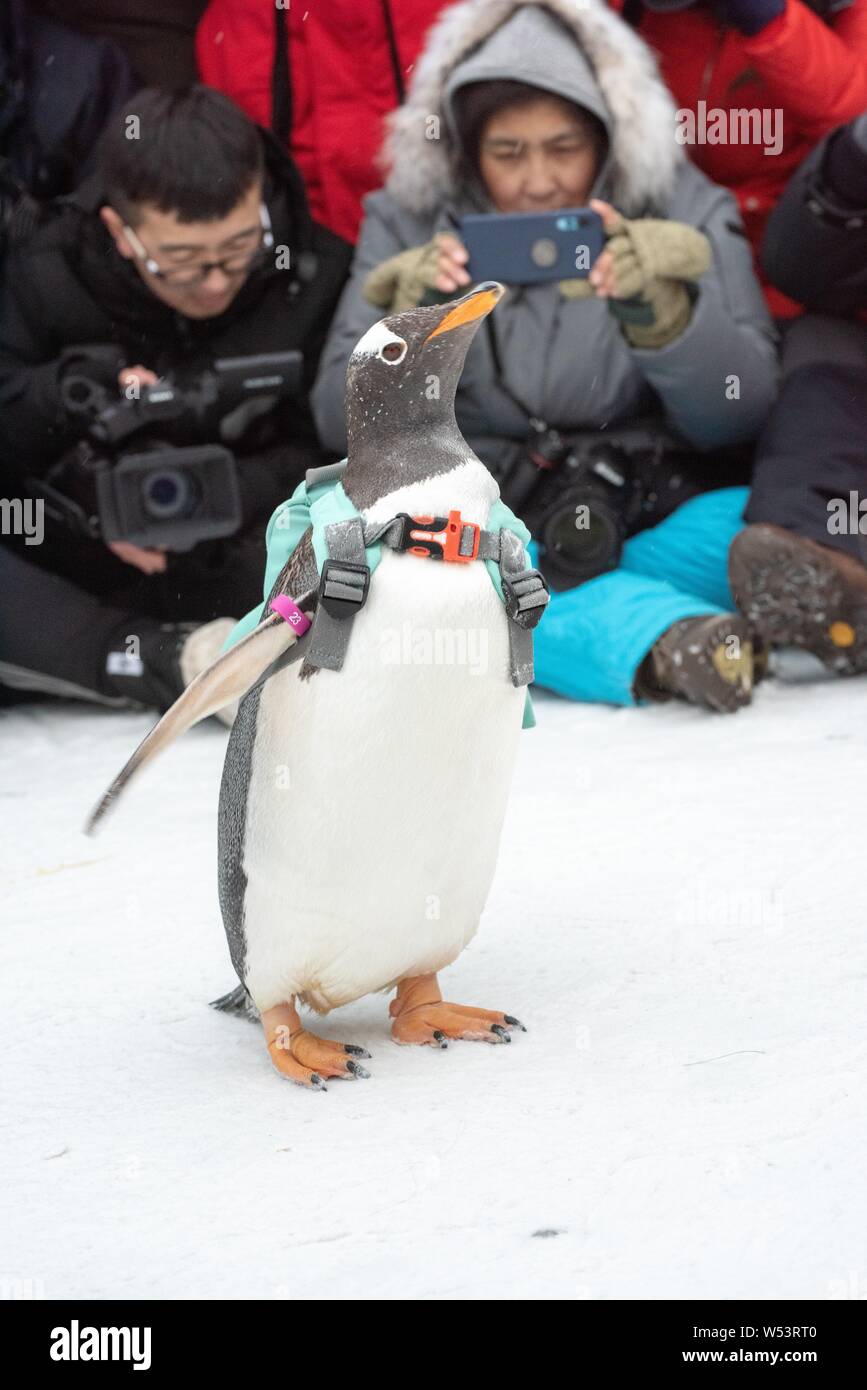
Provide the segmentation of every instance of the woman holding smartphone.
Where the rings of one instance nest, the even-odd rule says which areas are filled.
[[[459,227],[466,214],[551,213],[590,206],[602,220],[606,241],[588,276],[511,286],[488,333],[476,336],[455,401],[458,423],[472,447],[504,483],[542,429],[568,439],[641,425],[686,451],[707,489],[720,489],[719,450],[753,440],[776,395],[776,354],[772,326],[756,281],[735,200],[688,163],[675,137],[675,110],[645,43],[600,0],[474,0],[448,8],[429,36],[405,105],[391,118],[390,173],[384,190],[368,196],[357,256],[326,345],[312,401],[322,442],[337,452],[346,449],[342,399],[346,363],[357,341],[379,317],[460,292],[489,272],[468,262]],[[555,595],[537,635],[537,681],[574,698],[620,703],[676,694],[719,709],[736,709],[750,698],[752,671],[749,631],[734,609],[725,574],[727,542],[740,526],[746,489],[728,488],[693,499],[657,526],[625,542],[617,567]]]

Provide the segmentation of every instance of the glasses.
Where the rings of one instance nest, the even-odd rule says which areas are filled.
[[[228,277],[239,275],[251,268],[254,263],[264,258],[266,252],[273,247],[274,241],[269,213],[264,203],[260,203],[259,212],[261,232],[257,246],[251,251],[235,254],[221,260],[163,270],[143,245],[133,230],[127,225],[123,225],[123,231],[148,273],[166,283],[177,285],[190,286],[203,283],[215,268]]]

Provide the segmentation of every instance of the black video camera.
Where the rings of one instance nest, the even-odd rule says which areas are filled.
[[[533,432],[518,456],[497,476],[503,500],[524,519],[539,547],[541,568],[554,590],[568,589],[618,566],[626,537],[657,523],[688,498],[708,489],[707,470],[703,477],[694,466],[696,451],[651,423],[602,431],[587,431],[566,435],[539,422],[533,422]]]
[[[44,489],[68,521],[90,536],[181,552],[204,540],[234,534],[241,522],[241,509],[236,460],[228,447],[207,440],[230,437],[244,419],[269,411],[278,398],[298,393],[302,382],[303,356],[298,350],[282,353],[223,359],[185,384],[168,379],[146,388],[133,398],[121,397],[87,373],[86,364],[63,375],[61,390],[68,416],[83,423],[87,432],[70,459],[62,461],[62,484],[53,478]]]

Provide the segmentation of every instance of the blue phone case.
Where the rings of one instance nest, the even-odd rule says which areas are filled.
[[[604,231],[600,215],[588,208],[576,208],[547,213],[525,213],[482,215],[470,214],[461,219],[457,232],[469,253],[468,271],[474,281],[499,280],[506,284],[521,285],[586,277],[604,246]]]

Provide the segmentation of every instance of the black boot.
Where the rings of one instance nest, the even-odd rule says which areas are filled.
[[[750,703],[755,676],[752,634],[746,621],[738,614],[719,614],[686,619],[674,623],[654,644],[641,666],[635,682],[636,697],[658,700],[676,696],[718,712],[733,712]]]
[[[161,624],[148,620],[139,621],[131,655],[129,623],[123,624],[112,637],[105,658],[104,690],[108,694],[122,696],[138,704],[155,708],[162,713],[170,707],[197,675],[217,658],[224,640],[235,624],[235,619],[218,619],[206,624],[186,622]],[[231,724],[231,716],[223,720]]]
[[[32,693],[93,701],[117,707],[133,705],[164,711],[217,655],[234,620],[220,619],[205,623],[189,622],[163,623],[155,618],[127,610],[72,583],[0,544],[0,686],[11,691],[13,700]],[[220,715],[228,722],[229,713]]]
[[[148,619],[141,619],[131,624],[128,620],[110,636],[104,655],[104,663],[100,681],[101,690],[105,695],[122,698],[135,705],[155,709],[162,713],[172,705],[184,689],[180,666],[181,651],[195,625],[186,623],[170,624]]]
[[[729,550],[729,582],[738,607],[767,645],[801,647],[815,654],[830,669],[841,674],[855,674],[867,671],[867,568],[855,558],[774,525],[755,524],[738,533]]]

